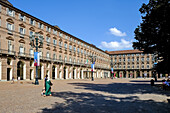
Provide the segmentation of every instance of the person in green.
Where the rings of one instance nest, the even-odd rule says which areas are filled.
[[[50,78],[48,78],[45,84],[46,86],[46,91],[44,96],[49,96],[47,95],[52,96],[51,91],[51,86],[52,84],[50,80],[48,79]]]

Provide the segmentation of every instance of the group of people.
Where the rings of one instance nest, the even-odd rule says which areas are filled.
[[[44,97],[48,96],[52,96],[51,91],[51,86],[53,85],[49,78],[48,79],[48,75],[47,74],[44,81],[44,85],[45,89],[43,89],[41,95],[44,95]]]
[[[167,80],[163,79],[165,80],[162,81],[164,85],[170,86],[170,77],[169,75]]]

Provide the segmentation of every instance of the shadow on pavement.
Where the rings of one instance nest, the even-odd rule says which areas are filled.
[[[84,93],[66,92],[54,92],[53,95],[54,97],[60,98],[64,99],[66,101],[62,103],[60,103],[56,102],[56,103],[52,105],[52,108],[46,108],[42,109],[42,112],[45,113],[88,113],[137,113],[142,112],[149,113],[153,112],[154,113],[158,113],[160,112],[167,113],[170,108],[169,104],[167,103],[160,102],[156,102],[152,100],[141,100],[137,97],[135,96],[121,97],[107,96],[100,94]]]
[[[146,82],[150,83],[151,80],[139,80],[141,81],[137,80],[132,80],[129,82],[140,82],[138,83],[143,82],[147,83]],[[162,82],[162,80],[158,80],[155,82]]]
[[[140,84],[135,83],[131,84],[133,83],[117,83],[105,84],[101,84],[85,83],[67,83],[71,85],[78,86],[74,88],[79,89],[83,89],[95,91],[99,91],[107,93],[116,94],[148,94],[146,93],[153,94],[158,94],[170,96],[170,92],[166,92],[161,90],[155,90],[152,88],[154,87],[149,84],[144,84],[138,83]]]

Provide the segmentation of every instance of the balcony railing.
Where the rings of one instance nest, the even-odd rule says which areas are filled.
[[[15,56],[16,54],[16,52],[11,50],[8,50],[0,49],[0,54],[13,55]]]

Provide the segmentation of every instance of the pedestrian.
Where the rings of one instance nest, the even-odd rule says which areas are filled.
[[[20,77],[18,77],[18,84],[20,81]]]
[[[144,73],[144,79],[147,78],[147,73]]]
[[[52,96],[51,91],[51,86],[53,85],[48,77],[47,76],[47,80],[45,86],[46,84],[46,91],[44,97],[47,96]]]
[[[10,84],[14,84],[14,77],[12,77],[12,83]]]
[[[47,74],[44,80],[44,84],[45,90],[46,92],[46,83],[48,76]]]

